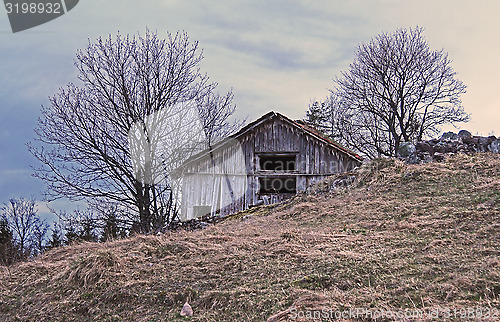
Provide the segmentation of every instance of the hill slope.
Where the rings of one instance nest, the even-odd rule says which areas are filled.
[[[192,320],[209,321],[263,321],[274,315],[273,320],[291,319],[298,315],[296,309],[339,310],[358,308],[385,310],[420,309],[500,308],[500,159],[498,155],[478,154],[474,156],[456,155],[445,162],[420,165],[407,165],[395,160],[377,160],[355,172],[339,177],[355,180],[346,188],[330,189],[332,180],[318,184],[312,192],[298,196],[285,204],[255,208],[200,231],[171,233],[159,236],[141,236],[102,244],[85,243],[53,250],[32,262],[22,263],[8,269],[0,267],[0,320],[93,320],[124,321],[182,320],[178,313],[187,298],[195,311]]]

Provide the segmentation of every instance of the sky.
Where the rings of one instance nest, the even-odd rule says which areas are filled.
[[[233,89],[237,117],[246,117],[251,121],[272,110],[279,112],[291,118],[303,118],[311,101],[325,99],[333,85],[333,79],[348,68],[353,59],[357,46],[384,32],[392,32],[399,28],[423,27],[425,36],[433,50],[445,49],[458,76],[467,86],[467,93],[462,96],[465,111],[471,114],[472,122],[458,125],[458,129],[448,127],[443,130],[469,129],[473,134],[500,135],[500,61],[497,56],[500,51],[500,19],[496,18],[500,10],[500,2],[493,0],[476,1],[448,0],[417,1],[389,0],[316,1],[296,0],[267,1],[251,0],[234,1],[130,0],[81,0],[76,7],[61,17],[31,29],[12,34],[6,10],[0,9],[0,204],[8,202],[9,198],[30,197],[37,199],[39,212],[49,218],[49,209],[70,209],[76,205],[63,200],[47,204],[41,201],[45,185],[31,175],[37,163],[26,148],[26,143],[32,141],[41,105],[47,105],[49,96],[70,82],[76,82],[76,70],[73,64],[77,49],[83,49],[90,41],[113,34],[143,34],[146,29],[155,30],[160,36],[185,30],[193,41],[198,41],[205,57],[200,68],[217,84],[220,93]]]

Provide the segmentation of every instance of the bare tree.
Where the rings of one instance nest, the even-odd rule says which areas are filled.
[[[204,107],[198,109],[198,110],[206,138],[206,142],[208,146],[212,146],[221,139],[226,137],[239,128],[246,122],[246,119],[237,121],[230,122],[229,120],[235,109],[230,108],[233,97],[233,95],[225,95],[227,96],[215,95],[206,96],[199,106]]]
[[[469,116],[464,112],[459,95],[465,93],[466,86],[456,78],[456,73],[451,66],[451,62],[444,50],[432,51],[423,36],[423,28],[400,29],[393,33],[380,34],[367,44],[360,45],[356,52],[354,61],[347,72],[343,72],[341,77],[335,80],[336,86],[330,98],[324,102],[311,105],[307,117],[311,124],[326,124],[328,134],[345,146],[369,157],[395,156],[401,143],[419,141],[425,136],[430,136],[438,133],[441,125],[469,121]]]
[[[168,220],[175,211],[168,172],[192,154],[204,148],[220,134],[241,124],[228,121],[235,109],[232,91],[222,95],[215,93],[217,84],[209,81],[208,77],[200,72],[199,65],[203,58],[196,42],[191,42],[186,33],[168,34],[167,39],[161,39],[157,34],[147,30],[144,36],[131,37],[119,35],[105,39],[100,38],[94,43],[89,42],[87,48],[78,52],[75,63],[79,73],[80,86],[69,84],[50,99],[51,106],[42,108],[42,115],[36,130],[38,145],[29,144],[30,151],[44,165],[36,171],[35,175],[45,181],[48,186],[46,200],[52,200],[65,197],[71,200],[84,200],[93,206],[114,205],[118,207],[130,226],[135,223],[143,233],[149,232],[157,226],[158,218]]]
[[[19,199],[10,199],[9,203],[4,205],[3,209],[3,215],[8,222],[14,234],[14,238],[15,238],[19,247],[19,257],[24,258],[29,257],[31,253],[29,243],[32,237],[36,222],[39,219],[34,199],[25,199],[21,198]]]

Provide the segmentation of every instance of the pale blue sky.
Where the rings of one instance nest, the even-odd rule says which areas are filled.
[[[0,163],[0,203],[7,202],[10,197],[31,196],[40,198],[45,185],[31,177],[30,165],[37,165],[23,144],[31,140],[41,104],[47,104],[47,97],[69,82],[75,81],[74,56],[77,49],[85,47],[88,40],[120,31],[121,34],[143,32],[147,26],[161,34],[183,30],[204,49],[203,71],[220,84],[220,92],[233,87],[239,116],[249,115],[251,121],[272,109],[293,118],[302,118],[311,100],[325,98],[332,85],[332,79],[348,66],[353,59],[356,46],[384,31],[392,31],[398,28],[420,26],[425,28],[424,34],[433,49],[445,49],[449,53],[459,77],[468,87],[468,92],[462,97],[466,112],[472,113],[472,122],[461,126],[475,133],[500,135],[500,79],[499,46],[500,22],[497,18],[500,6],[498,1],[404,1],[400,0],[308,1],[292,0],[270,1],[204,1],[158,0],[141,1],[123,0],[82,0],[73,10],[56,20],[23,32],[12,34],[5,10],[0,10]],[[39,203],[40,212],[47,212],[46,206]],[[66,203],[51,205],[56,208],[65,208]]]

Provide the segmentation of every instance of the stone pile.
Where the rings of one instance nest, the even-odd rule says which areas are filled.
[[[469,132],[465,130],[461,130],[457,134],[453,132],[446,132],[438,139],[434,139],[421,141],[416,144],[409,142],[402,143],[398,150],[398,156],[402,159],[409,163],[415,164],[436,161],[442,161],[447,156],[459,153],[473,154],[479,152],[487,152],[500,153],[500,137],[490,136],[486,137],[480,136],[474,136]]]

